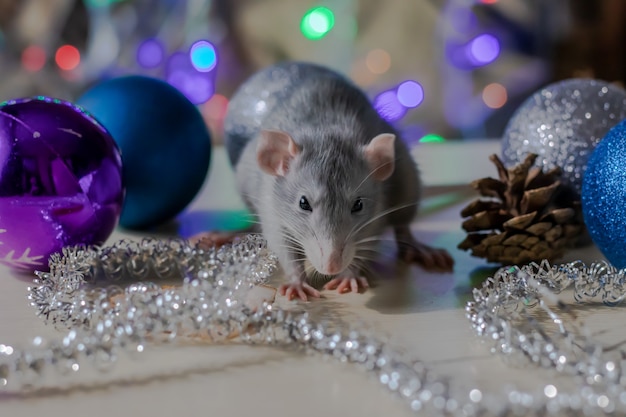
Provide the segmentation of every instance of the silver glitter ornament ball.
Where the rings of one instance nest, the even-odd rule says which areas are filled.
[[[626,117],[626,91],[620,87],[599,80],[587,79],[570,79],[546,86],[535,93],[523,103],[510,120],[504,132],[502,143],[502,159],[509,167],[521,163],[529,152],[539,154],[536,164],[546,170],[558,166],[563,172],[561,180],[579,195],[581,194],[582,182],[588,159],[598,143],[610,129]]]

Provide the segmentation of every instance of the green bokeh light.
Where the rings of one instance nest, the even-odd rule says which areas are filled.
[[[125,0],[86,0],[85,3],[86,3],[88,7],[92,7],[96,8],[101,7],[107,7],[112,5],[116,3],[124,1]]]
[[[445,142],[445,139],[441,136],[434,134],[428,134],[424,136],[418,141],[421,143],[438,143]]]
[[[332,10],[325,7],[316,7],[307,11],[303,17],[300,25],[303,35],[308,39],[313,40],[317,40],[322,38],[333,28],[335,20]]]

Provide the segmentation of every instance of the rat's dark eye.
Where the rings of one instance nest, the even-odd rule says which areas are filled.
[[[362,210],[363,208],[363,203],[361,198],[357,198],[354,203],[351,210],[352,213],[358,212]]]
[[[302,196],[299,201],[299,205],[302,210],[308,211],[312,212],[312,208],[309,203],[306,197],[304,196]]]

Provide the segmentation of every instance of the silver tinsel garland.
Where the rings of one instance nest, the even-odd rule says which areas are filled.
[[[549,383],[532,392],[509,389],[498,392],[483,392],[478,388],[463,390],[436,376],[423,361],[415,360],[365,331],[351,328],[340,321],[320,322],[305,313],[286,311],[268,303],[253,309],[245,301],[252,288],[268,279],[277,267],[277,262],[260,237],[250,236],[219,249],[203,250],[182,241],[145,240],[141,242],[122,242],[105,248],[69,248],[50,259],[50,273],[37,273],[38,279],[28,295],[39,316],[67,331],[63,337],[48,342],[36,337],[32,346],[22,349],[0,343],[0,392],[22,393],[43,388],[44,375],[69,388],[81,384],[72,377],[85,369],[110,370],[120,355],[141,352],[155,344],[180,340],[189,335],[199,335],[212,343],[239,342],[302,350],[335,358],[342,362],[357,364],[405,401],[413,411],[425,411],[427,415],[478,416],[523,416],[560,414],[587,416],[626,412],[626,376],[622,376],[626,352],[615,348],[607,350],[590,336],[570,305],[557,298],[557,294],[571,286],[576,302],[600,298],[611,306],[623,299],[624,273],[602,263],[587,267],[579,262],[558,267],[546,263],[503,269],[474,291],[474,300],[466,306],[467,315],[475,331],[491,343],[493,352],[573,376],[575,389],[565,390]],[[532,314],[533,308],[544,312],[550,320],[539,320]],[[184,278],[182,285],[168,287],[169,280]]]

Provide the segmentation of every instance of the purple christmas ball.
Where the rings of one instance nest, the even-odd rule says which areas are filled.
[[[0,262],[18,271],[47,270],[48,257],[65,246],[83,244],[101,244],[108,238],[119,220],[124,193],[121,176],[122,170],[120,153],[106,129],[82,109],[71,103],[45,97],[11,100],[0,104]]]

